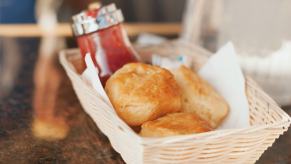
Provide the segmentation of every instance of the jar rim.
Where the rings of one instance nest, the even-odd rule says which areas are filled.
[[[123,22],[124,20],[123,14],[122,13],[120,9],[117,10],[100,16],[99,16],[95,19],[91,18],[78,23],[73,23],[72,25],[72,29],[75,36],[78,36],[91,33],[93,32],[107,28]]]
[[[110,3],[112,4],[109,4],[100,8],[95,8],[95,10],[99,9],[97,16],[98,17],[99,17],[106,14],[113,12],[117,10],[116,5],[114,3]],[[77,14],[72,16],[73,23],[82,23],[82,22],[92,18],[93,18],[95,17],[88,16],[87,13],[89,11],[84,10],[82,11],[81,12]]]

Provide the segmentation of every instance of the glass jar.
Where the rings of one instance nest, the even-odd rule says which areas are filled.
[[[97,63],[94,57],[96,50],[91,48],[90,49],[90,45],[88,41],[88,33],[91,33],[98,30],[99,28],[98,24],[95,21],[97,18],[105,14],[107,14],[116,11],[116,5],[113,3],[102,7],[99,5],[95,5],[88,10],[87,11],[83,11],[77,14],[72,17],[73,22],[72,27],[80,52],[83,58],[85,57],[86,53],[88,53],[89,52],[92,57],[94,64],[97,65]],[[83,65],[85,68],[85,63],[83,59]]]
[[[113,73],[124,65],[124,64],[137,61],[137,55],[130,43],[127,35],[121,24],[123,21],[123,17],[120,9],[112,12],[106,12],[102,15],[98,15],[96,19],[87,19],[79,23],[73,25],[74,32],[77,37],[78,44],[80,48],[83,59],[87,53],[90,53],[92,59],[95,65],[99,70],[99,76],[101,79],[103,86],[107,80]],[[76,35],[77,34],[83,34],[81,35]]]

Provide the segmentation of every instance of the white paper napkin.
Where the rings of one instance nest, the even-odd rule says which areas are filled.
[[[103,88],[102,84],[98,75],[99,71],[97,67],[96,68],[93,62],[89,53],[88,52],[85,56],[86,69],[83,73],[82,76],[85,81],[89,82],[92,86],[97,92],[101,99],[103,99],[109,107],[113,107],[113,106],[110,101],[104,89]]]
[[[245,94],[245,80],[239,65],[235,51],[233,45],[229,43],[221,48],[217,53],[210,57],[206,64],[198,71],[199,75],[211,84],[225,99],[228,102],[230,109],[228,116],[223,123],[218,129],[240,128],[244,128],[249,126],[249,110],[248,105],[247,98]],[[85,58],[87,68],[82,76],[90,82],[93,87],[98,93],[101,98],[110,106],[113,107],[101,84],[100,80],[98,76],[98,69],[94,65],[88,53]]]
[[[223,47],[216,53],[210,57],[205,65],[198,72],[201,77],[209,82],[216,90],[219,94],[223,96],[228,103],[230,108],[229,114],[222,124],[219,128],[220,129],[240,128],[244,128],[249,126],[249,110],[247,98],[245,92],[245,80],[239,64],[237,55],[235,51],[232,43],[228,43]]]

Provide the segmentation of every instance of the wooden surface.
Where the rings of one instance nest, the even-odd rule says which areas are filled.
[[[128,35],[133,36],[137,35],[142,32],[155,33],[155,34],[166,35],[172,35],[180,33],[181,29],[181,27],[179,23],[124,23],[124,26],[128,33]],[[0,36],[13,37],[36,37],[48,34],[36,24],[1,24],[0,27]],[[61,24],[59,24],[54,28],[52,28],[49,32],[58,36],[72,36],[72,31],[70,25],[71,24],[65,23]]]
[[[44,54],[37,54],[39,45],[39,39],[34,39],[22,38],[17,40],[20,50],[19,54],[10,52],[10,54],[4,54],[0,52],[0,59],[4,59],[4,56],[17,56],[21,59],[11,65],[14,67],[19,66],[18,72],[15,72],[15,77],[11,91],[5,96],[0,99],[0,163],[20,163],[24,164],[37,163],[83,163],[87,164],[118,163],[124,163],[119,154],[113,150],[107,138],[99,130],[89,116],[86,115],[79,102],[65,73],[57,61],[57,54],[49,56]],[[274,143],[272,147],[268,149],[257,162],[260,164],[269,164],[279,163],[284,164],[291,163],[291,127],[289,130]],[[33,129],[40,121],[43,122],[42,127],[46,130],[44,131]],[[59,132],[54,133],[45,133],[47,128],[54,128]],[[291,106],[283,108],[290,115],[291,113]],[[1,64],[9,62],[6,60],[1,60]],[[4,69],[0,73],[12,70]],[[59,135],[61,131],[63,135]]]

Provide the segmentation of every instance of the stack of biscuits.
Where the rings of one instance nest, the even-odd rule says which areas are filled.
[[[140,63],[131,63],[125,65],[113,74],[108,80],[105,87],[106,92],[118,115],[121,118],[130,126],[138,130],[139,134],[144,137],[160,137],[198,133],[210,131],[215,129],[223,122],[229,111],[228,105],[222,96],[221,96],[204,80],[196,73],[189,68],[181,66],[177,69],[169,71],[169,70],[156,66]]]

